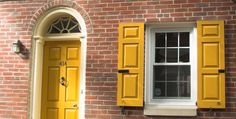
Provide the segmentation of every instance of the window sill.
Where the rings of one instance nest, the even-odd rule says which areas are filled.
[[[169,106],[164,106],[150,105],[146,105],[144,109],[144,115],[152,115],[167,116],[196,116],[197,114],[197,107],[195,105],[187,106],[186,105],[180,106],[173,105]]]

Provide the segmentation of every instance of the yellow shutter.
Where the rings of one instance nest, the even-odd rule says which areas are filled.
[[[197,23],[198,35],[198,102],[197,104],[199,108],[225,108],[225,74],[224,69],[225,71],[224,46],[224,21],[198,21]]]
[[[119,27],[119,36],[118,67],[118,78],[117,97],[117,105],[120,106],[143,106],[143,83],[144,61],[144,24],[142,23],[136,23],[132,24],[120,24]]]

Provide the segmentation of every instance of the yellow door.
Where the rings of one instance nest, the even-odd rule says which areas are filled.
[[[44,53],[43,76],[42,93],[41,116],[42,119],[77,119],[78,117],[79,91],[78,93],[79,85],[79,69],[80,47],[80,43],[76,41],[70,42],[65,41],[63,42],[45,42]]]

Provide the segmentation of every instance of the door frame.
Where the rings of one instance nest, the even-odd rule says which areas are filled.
[[[44,42],[47,41],[70,41],[75,40],[80,41],[81,45],[80,50],[80,81],[79,88],[78,92],[80,96],[79,101],[79,105],[78,118],[83,119],[85,114],[85,90],[86,68],[86,63],[87,41],[87,31],[85,22],[82,16],[74,9],[66,7],[57,7],[47,11],[42,17],[40,17],[34,29],[32,40],[31,59],[31,80],[30,99],[29,118],[32,119],[40,119],[41,111],[41,106],[42,84],[43,64],[43,60]],[[81,33],[77,33],[72,35],[48,36],[44,36],[46,30],[45,30],[49,24],[53,20],[59,16],[63,16],[61,15],[68,15],[72,16],[78,21],[80,26],[81,26]]]

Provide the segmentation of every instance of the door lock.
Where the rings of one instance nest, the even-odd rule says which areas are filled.
[[[63,77],[61,77],[60,80],[60,84],[63,86],[67,87],[67,80]]]
[[[71,106],[76,107],[77,107],[77,104],[74,104]]]

